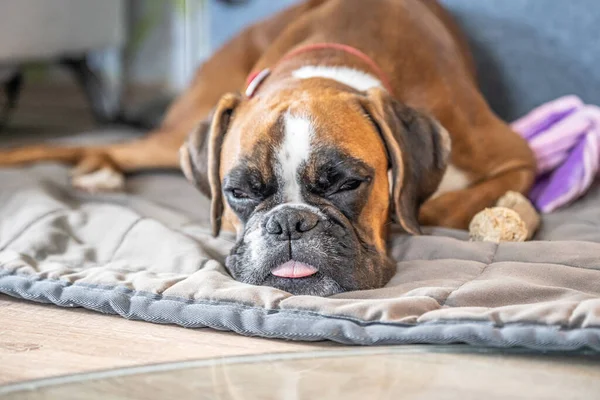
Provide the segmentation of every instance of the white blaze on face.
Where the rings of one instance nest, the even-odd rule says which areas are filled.
[[[277,154],[277,159],[279,166],[279,177],[282,183],[285,202],[294,203],[302,203],[300,179],[300,168],[309,158],[311,151],[311,143],[314,132],[314,128],[311,122],[308,118],[286,114],[284,121],[284,134],[283,139]]]

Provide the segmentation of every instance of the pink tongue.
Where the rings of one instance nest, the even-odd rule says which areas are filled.
[[[299,262],[291,260],[271,270],[274,276],[286,278],[301,278],[313,275],[318,271],[316,268],[310,265]]]

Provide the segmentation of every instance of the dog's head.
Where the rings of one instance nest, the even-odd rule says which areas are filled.
[[[386,255],[386,235],[391,215],[410,234],[419,234],[418,211],[420,206],[436,189],[444,172],[449,149],[449,139],[443,128],[431,118],[398,102],[381,89],[372,89],[367,92],[351,92],[312,88],[306,90],[248,99],[230,93],[221,99],[209,120],[202,123],[181,150],[182,167],[187,177],[212,199],[211,214],[214,235],[218,234],[223,219],[237,230],[237,241],[225,264],[233,277],[246,283],[271,286],[296,294],[327,296],[344,291],[382,287],[395,272],[395,266]]]

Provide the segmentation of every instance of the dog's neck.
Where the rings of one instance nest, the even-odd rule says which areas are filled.
[[[386,75],[369,56],[357,49],[349,46],[335,43],[317,43],[298,47],[285,55],[273,67],[254,72],[248,77],[246,95],[251,98],[260,90],[268,90],[267,86],[271,87],[292,80],[302,80],[314,78],[319,78],[337,82],[358,91],[364,91],[376,87],[382,87],[391,92],[391,87]]]
[[[374,76],[365,71],[357,69],[352,67],[342,66],[312,65],[307,65],[292,71],[292,76],[299,79],[320,78],[333,80],[343,84],[359,91],[365,91],[374,87],[382,87],[382,82]]]

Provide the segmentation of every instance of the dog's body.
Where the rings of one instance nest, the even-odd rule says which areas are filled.
[[[449,16],[434,0],[310,0],[247,29],[218,51],[199,71],[190,88],[175,102],[160,129],[139,141],[99,148],[23,148],[0,153],[0,166],[49,159],[77,164],[74,184],[91,190],[120,186],[119,173],[150,168],[177,167],[180,161],[187,176],[211,198],[215,234],[220,226],[238,232],[238,241],[226,264],[234,277],[248,283],[272,285],[298,294],[328,295],[339,291],[378,287],[386,283],[395,269],[386,256],[385,241],[390,214],[395,214],[401,226],[409,233],[419,233],[419,223],[465,229],[472,217],[510,190],[526,193],[535,177],[535,161],[526,143],[491,112],[477,87],[472,61],[465,41]],[[252,94],[246,97],[226,93],[246,90],[246,78],[269,67],[271,73],[265,79],[252,81]],[[185,141],[201,120],[200,127]]]

